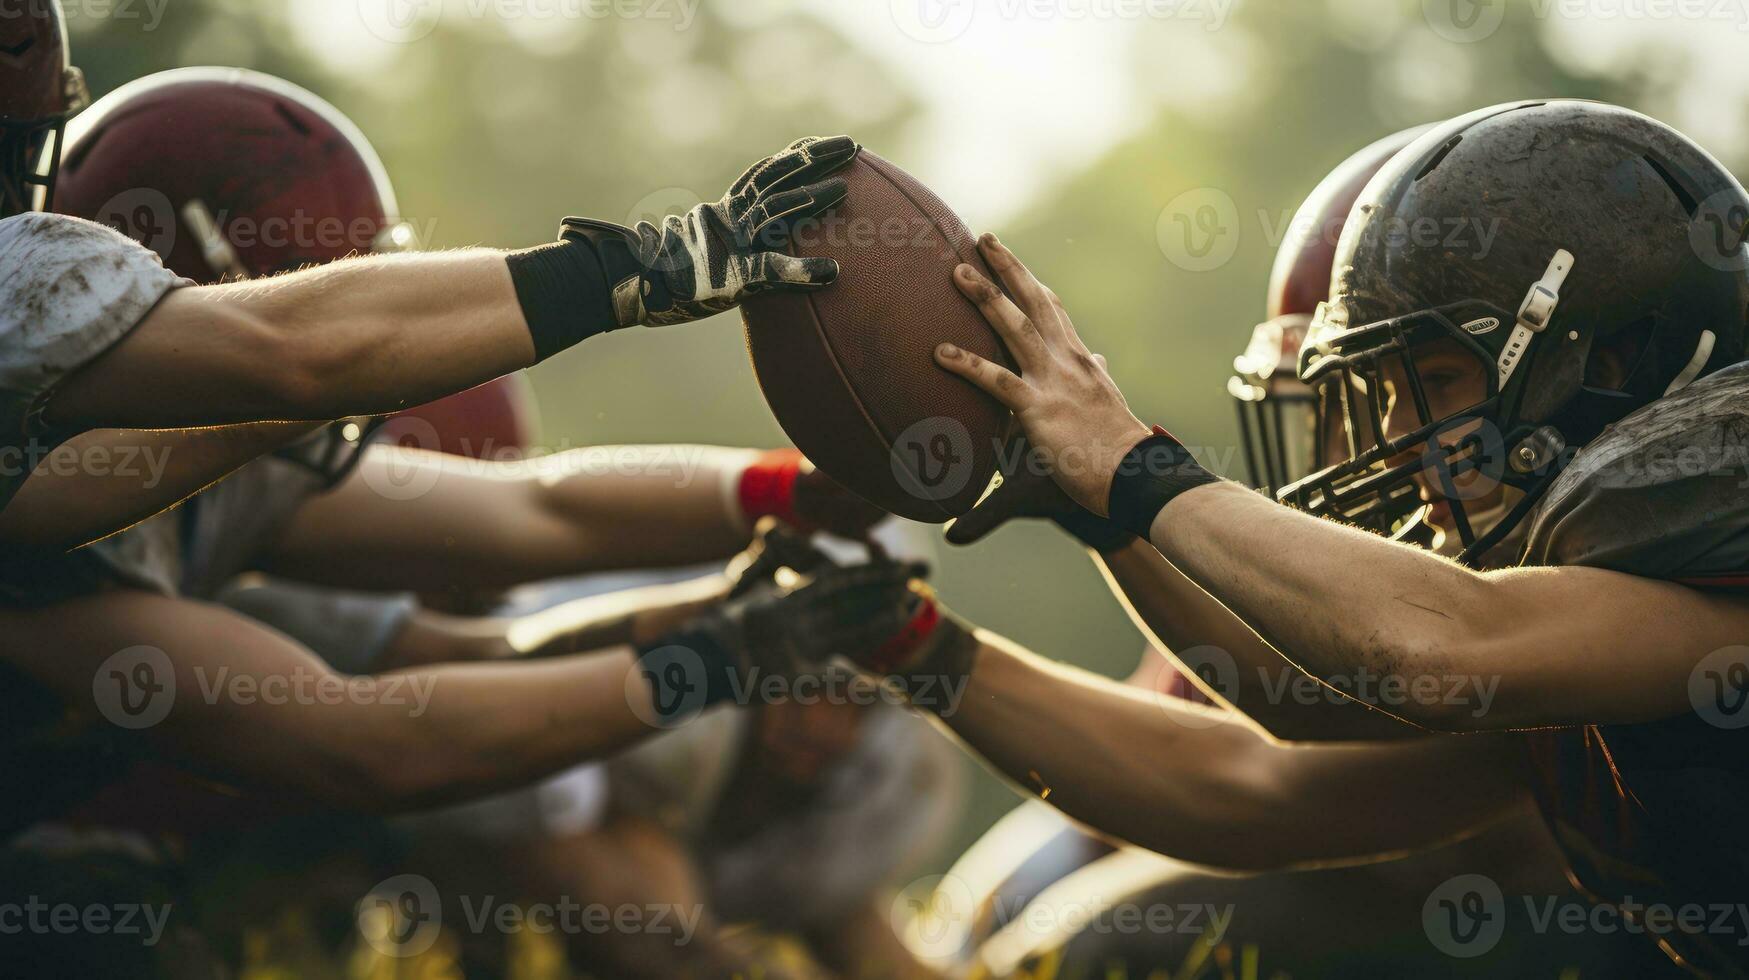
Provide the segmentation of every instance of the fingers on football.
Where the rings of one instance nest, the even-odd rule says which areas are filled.
[[[1054,322],[1055,318],[1044,316],[1048,312],[1053,312],[1058,303],[1055,295],[1036,278],[1017,257],[992,234],[986,233],[979,240],[979,247],[986,260],[1021,308],[1034,318]]]
[[[955,268],[954,281],[959,290],[978,307],[986,319],[1004,340],[1024,373],[1049,353],[1044,342],[1033,322],[996,285],[970,265],[962,264]]]
[[[746,182],[754,194],[761,196],[795,185],[815,181],[847,164],[861,148],[849,136],[835,136],[826,138],[810,137],[794,142],[782,152],[754,167],[746,176]]]
[[[832,178],[810,185],[783,191],[762,199],[750,214],[748,220],[753,239],[768,247],[777,247],[788,240],[797,222],[817,217],[842,202],[848,194],[848,183],[842,178]]]
[[[995,398],[1012,411],[1018,412],[1024,407],[1026,388],[1021,378],[1000,365],[950,344],[941,344],[935,351],[937,363],[945,369],[967,380]]]
[[[751,290],[756,291],[763,289],[796,291],[821,288],[835,281],[839,273],[839,265],[835,260],[819,257],[800,258],[777,252],[763,252],[751,257],[747,281]]]

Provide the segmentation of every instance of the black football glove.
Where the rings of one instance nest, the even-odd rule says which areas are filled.
[[[966,545],[976,542],[1009,520],[1017,518],[1044,518],[1052,520],[1088,547],[1102,553],[1118,550],[1136,539],[1129,532],[1076,504],[1051,477],[1048,461],[1015,426],[1011,427],[1000,484],[969,512],[956,519],[946,532],[947,541],[957,545]]]
[[[836,279],[839,267],[831,258],[797,258],[782,251],[796,222],[819,215],[841,202],[848,192],[845,180],[826,176],[848,165],[861,149],[849,136],[803,138],[747,169],[721,200],[696,206],[684,215],[668,215],[659,228],[646,220],[633,229],[588,218],[565,218],[560,238],[587,240],[601,260],[611,289],[613,313],[619,327],[674,324],[703,318],[735,307],[751,294],[774,289],[806,290],[824,287]]]
[[[736,580],[738,593],[640,652],[639,665],[651,687],[657,715],[665,722],[681,721],[709,705],[729,700],[745,703],[761,690],[762,678],[771,675],[788,678],[823,669],[833,658],[873,649],[902,632],[915,611],[899,601],[911,580],[927,573],[922,565],[881,562],[849,567],[817,566],[807,583],[792,587],[779,578],[744,573]],[[780,560],[773,555],[765,566]]]

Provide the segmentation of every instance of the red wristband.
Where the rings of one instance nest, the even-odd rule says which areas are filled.
[[[902,669],[905,663],[920,645],[930,637],[942,617],[935,601],[925,599],[922,606],[910,621],[896,634],[880,645],[870,658],[869,666],[878,673],[889,674]]]
[[[795,511],[795,487],[804,458],[799,451],[792,449],[778,449],[764,452],[742,472],[738,486],[738,499],[742,512],[751,524],[763,517],[773,516],[794,527],[805,530]]]

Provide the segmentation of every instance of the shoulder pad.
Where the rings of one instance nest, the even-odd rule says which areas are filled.
[[[1749,579],[1749,371],[1749,361],[1725,368],[1626,416],[1581,450],[1556,479],[1531,519],[1526,537],[1525,564],[1590,566],[1701,585],[1735,585]]]

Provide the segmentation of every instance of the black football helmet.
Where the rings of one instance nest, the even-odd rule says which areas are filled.
[[[1380,527],[1421,507],[1419,480],[1438,488],[1464,546],[1460,559],[1473,564],[1520,522],[1574,451],[1630,412],[1742,358],[1749,305],[1749,195],[1726,169],[1682,133],[1636,112],[1596,102],[1553,100],[1492,106],[1439,124],[1393,157],[1361,192],[1338,243],[1329,297],[1314,315],[1300,358],[1300,377],[1311,386],[1330,385],[1337,397],[1321,400],[1344,413],[1348,455],[1281,490],[1280,499],[1317,514]],[[1462,405],[1435,400],[1416,360],[1437,343],[1444,358],[1473,359],[1478,381]],[[1490,527],[1475,527],[1463,506],[1468,473],[1522,493]]]

